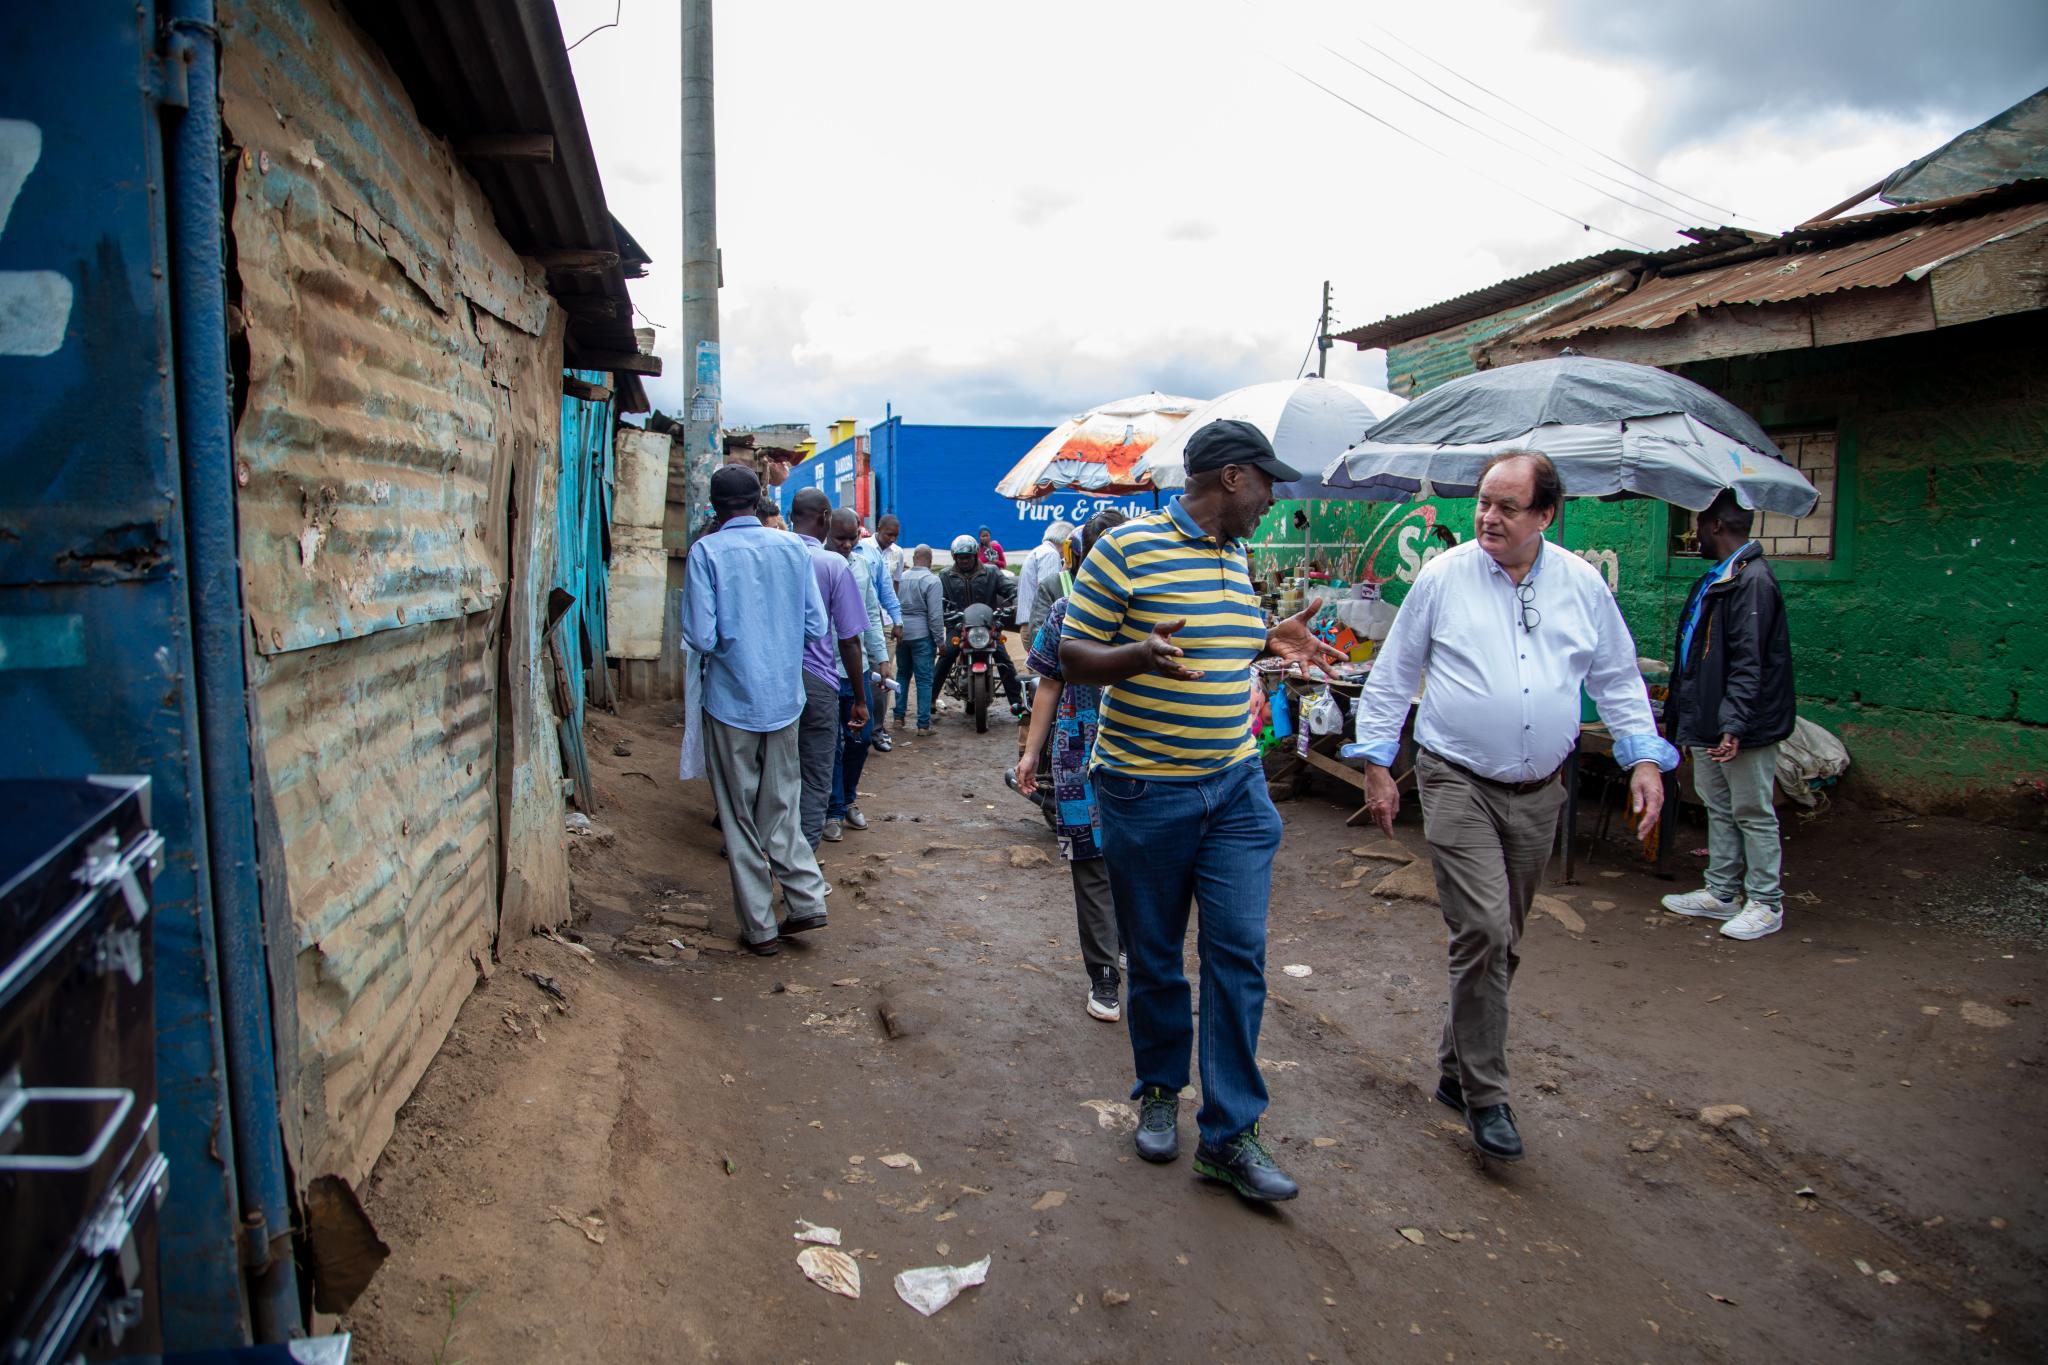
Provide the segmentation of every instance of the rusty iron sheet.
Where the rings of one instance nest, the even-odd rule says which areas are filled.
[[[496,658],[489,615],[470,615],[256,660],[254,679],[260,734],[273,791],[297,938],[298,1038],[304,1112],[302,1174],[333,1172],[359,1182],[391,1133],[392,1120],[442,1041],[493,942],[496,897],[494,767]]]
[[[1669,278],[1652,279],[1613,304],[1562,324],[1517,338],[1518,344],[1562,340],[1588,332],[1629,328],[1650,330],[1668,326],[1691,314],[1728,304],[1764,304],[1812,297],[1854,288],[1885,288],[1998,240],[2048,224],[2048,205],[2035,201],[1959,219],[1934,218],[1908,210],[1898,211],[1910,224],[1892,232],[1804,252],[1766,256]]]
[[[277,653],[492,608],[503,587],[486,543],[494,464],[501,456],[491,394],[514,361],[505,351],[538,346],[552,307],[542,275],[516,255],[495,230],[481,193],[442,143],[419,126],[396,78],[344,17],[320,7],[290,14],[240,0],[223,61],[223,108],[235,155],[231,217],[249,362],[247,396],[237,431],[239,499],[245,593],[260,652]],[[482,316],[507,322],[510,342],[488,346],[478,327]]]
[[[499,820],[503,835],[498,929],[502,940],[519,941],[538,928],[562,924],[569,914],[561,726],[568,718],[558,711],[548,623],[548,597],[559,578],[561,394],[559,366],[544,366],[528,347],[525,363],[507,376],[511,386],[503,392],[501,423],[511,434],[510,494],[516,510],[508,554],[517,566],[504,606],[500,711],[504,719],[497,746]],[[559,356],[565,321],[557,312],[548,338]],[[486,318],[484,332],[492,338],[502,325]]]

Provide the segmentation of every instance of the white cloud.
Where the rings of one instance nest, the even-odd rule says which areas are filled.
[[[1576,147],[1540,165],[1442,120],[1325,51],[1331,48],[1475,124],[1493,125],[1407,77],[1356,39],[1422,64],[1340,0],[1147,0],[1119,5],[1052,0],[1024,9],[912,0],[865,6],[795,1],[718,7],[717,66],[723,353],[727,421],[880,419],[886,401],[913,421],[1053,421],[1086,404],[1156,386],[1197,395],[1296,372],[1310,337],[1323,279],[1334,280],[1340,325],[1356,325],[1616,244],[1572,220],[1659,247],[1678,243],[1672,224],[1565,177],[1613,188],[1591,169],[1621,173]],[[1925,108],[1754,115],[1697,138],[1654,137],[1670,83],[1642,60],[1582,48],[1547,6],[1489,1],[1401,13],[1400,36],[1571,133],[1770,228],[1785,228],[1953,135],[1965,121]],[[571,54],[612,208],[657,259],[634,298],[661,331],[667,375],[649,386],[658,406],[680,406],[677,15],[664,0],[626,0],[622,22]],[[1311,87],[1285,67],[1293,66],[1449,153],[1439,158]],[[571,39],[611,17],[612,0],[556,0]],[[1381,361],[1340,344],[1331,373],[1378,383]],[[1556,136],[1519,117],[1501,140]],[[1485,107],[1488,97],[1436,71],[1440,84]]]

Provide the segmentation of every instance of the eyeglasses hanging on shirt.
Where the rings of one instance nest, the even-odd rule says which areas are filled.
[[[1520,621],[1526,633],[1532,632],[1536,625],[1540,623],[1540,613],[1533,605],[1535,590],[1533,581],[1526,579],[1515,587],[1519,605]]]

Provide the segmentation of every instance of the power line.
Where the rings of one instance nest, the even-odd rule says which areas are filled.
[[[1466,85],[1545,127],[1634,176],[1719,213],[1745,218],[1750,216],[1705,200],[1634,167],[1463,74],[1385,27],[1367,20],[1373,28]]]
[[[1475,167],[1465,165],[1453,156],[1387,119],[1316,80],[1280,59],[1268,57],[1284,69],[1352,109],[1468,173],[1479,177],[1529,203],[1588,231],[1596,232],[1639,250],[1650,252],[1656,248],[1597,226],[1531,195],[1514,186]]]
[[[1568,172],[1522,148],[1513,146],[1494,134],[1441,109],[1426,100],[1324,43],[1324,51],[1449,122],[1485,138],[1509,151],[1535,159],[1575,183],[1631,210],[1660,218],[1681,228],[1695,226],[1690,218],[1679,218],[1621,198],[1614,193]]]
[[[1321,335],[1322,320],[1319,312],[1311,334],[1310,343],[1297,369],[1296,380],[1301,379],[1306,372],[1309,358],[1314,352]]]
[[[1690,208],[1614,176],[1534,137],[1515,125],[1432,80],[1427,74],[1403,62],[1390,52],[1354,35],[1353,40],[1451,101],[1493,122],[1542,151],[1566,156],[1572,163],[1628,193],[1638,195],[1688,216],[1681,225],[1692,225],[1700,215],[1699,208]],[[1701,207],[1716,213],[1728,214],[1734,211],[1718,209],[1682,191],[1673,189],[1683,198],[1692,199]]]
[[[615,7],[615,15],[613,21],[597,26],[572,43],[568,44],[565,50],[572,51],[597,33],[607,29],[619,26],[622,9],[623,0],[617,0]]]

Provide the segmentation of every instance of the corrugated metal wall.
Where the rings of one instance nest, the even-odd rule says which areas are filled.
[[[502,876],[516,871],[533,899],[566,898],[558,756],[549,708],[519,707],[517,808],[499,812],[502,665],[527,697],[541,685],[534,631],[499,646],[499,625],[531,627],[505,598],[543,599],[552,576],[561,329],[541,275],[507,248],[477,187],[418,121],[383,57],[334,9],[230,0],[224,7],[223,105],[235,152],[231,224],[247,365],[236,441],[245,593],[260,652],[253,679],[297,936],[301,1134],[295,1174],[364,1176],[492,946]],[[514,488],[526,521],[510,533]],[[500,826],[518,826],[521,862]]]

